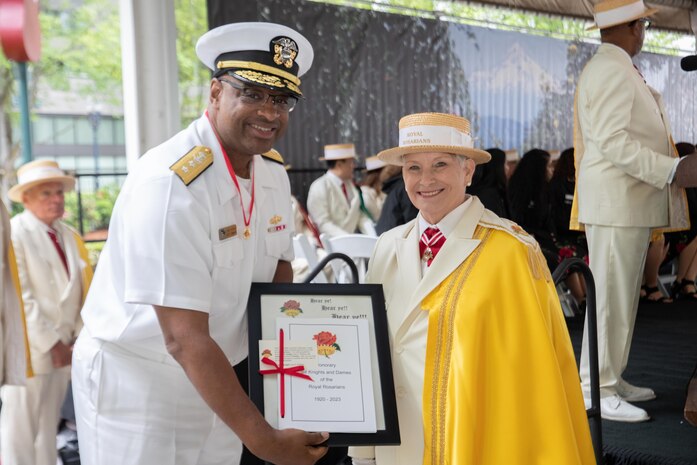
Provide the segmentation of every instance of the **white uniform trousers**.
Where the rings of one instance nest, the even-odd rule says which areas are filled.
[[[92,338],[83,330],[74,348],[73,363],[73,391],[82,465],[238,465],[242,450],[241,440],[212,411],[202,399],[179,365],[170,357],[150,352],[130,351],[120,346]]]
[[[70,367],[65,367],[47,374],[39,374],[27,379],[26,386],[5,386],[1,388],[2,408],[0,415],[0,457],[3,465],[55,465],[57,460],[56,438],[61,406],[64,400],[70,378]]]
[[[598,326],[598,350],[601,397],[611,396],[617,393],[616,387],[627,364],[638,306],[640,288],[651,232],[651,228],[637,227],[614,227],[594,225],[586,225],[586,233],[589,249],[590,267],[593,274],[596,288],[596,303]],[[580,373],[583,391],[586,398],[590,398],[590,384],[588,354],[588,323],[586,319],[580,364]]]

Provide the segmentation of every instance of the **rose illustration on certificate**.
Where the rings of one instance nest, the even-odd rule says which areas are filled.
[[[277,332],[282,329],[289,341],[315,341],[318,358],[317,367],[306,367],[304,373],[310,376],[312,381],[290,376],[285,383],[285,415],[279,418],[279,428],[298,428],[307,431],[326,431],[338,433],[372,433],[377,431],[371,363],[369,324],[366,320],[360,319],[339,321],[327,318],[305,318],[299,319],[277,318]]]
[[[282,313],[289,317],[295,317],[303,313],[300,302],[291,299],[286,301],[280,309],[281,313]]]

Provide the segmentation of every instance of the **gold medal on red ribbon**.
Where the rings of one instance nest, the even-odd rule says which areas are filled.
[[[249,227],[246,227],[243,233],[243,238],[245,239],[249,239],[251,236],[251,231]]]

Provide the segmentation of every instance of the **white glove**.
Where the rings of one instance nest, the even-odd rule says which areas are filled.
[[[376,465],[376,463],[375,459],[366,459],[352,458],[352,461],[353,465]]]

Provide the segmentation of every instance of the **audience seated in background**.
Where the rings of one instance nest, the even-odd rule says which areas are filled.
[[[588,264],[588,255],[586,238],[584,232],[570,230],[569,227],[575,184],[574,149],[569,147],[561,153],[556,163],[552,177],[549,184],[549,195],[551,207],[551,213],[556,242],[559,247],[559,262],[566,258],[575,257],[581,258]],[[566,283],[575,299],[580,303],[584,302],[586,293],[585,283],[579,273],[573,273],[567,278]]]
[[[674,302],[669,296],[664,296],[658,286],[658,277],[660,265],[666,257],[667,251],[666,241],[663,233],[657,231],[652,233],[645,264],[642,280],[643,283],[640,290],[640,301],[644,303],[661,303],[665,304]]]
[[[501,149],[495,148],[490,148],[486,150],[491,156],[491,162],[477,166],[470,188],[468,190],[471,194],[477,196],[486,208],[497,214],[499,217],[510,218],[506,185],[507,181],[505,170],[506,158],[506,154]]]
[[[573,248],[559,243],[556,237],[550,198],[550,182],[553,172],[549,153],[540,149],[532,149],[524,154],[509,181],[508,190],[511,219],[516,222],[537,240],[547,261],[550,270],[553,271],[563,259],[573,257],[583,258],[585,252],[577,248]],[[578,273],[570,273],[565,281],[580,305],[585,299],[585,292]]]
[[[506,156],[505,170],[506,178],[510,179],[518,164],[520,160],[519,152],[515,149],[509,149],[504,152]]]
[[[678,264],[676,278],[671,290],[674,299],[697,299],[697,289],[694,282],[697,277],[697,188],[686,188],[686,193],[688,205],[690,222],[690,230],[666,233],[666,240],[669,244],[667,260],[671,260],[678,256]],[[695,145],[683,141],[675,145],[680,156],[695,156]]]

